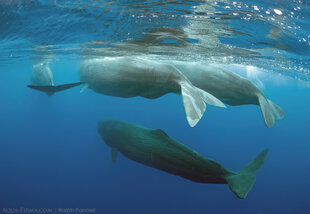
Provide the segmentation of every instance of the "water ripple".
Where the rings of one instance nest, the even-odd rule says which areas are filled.
[[[114,56],[125,55],[147,55],[151,57],[168,57],[180,60],[199,60],[222,63],[234,63],[249,64],[270,69],[303,79],[308,80],[310,73],[310,10],[307,0],[245,1],[229,1],[225,0],[213,1],[169,1],[157,0],[139,1],[93,0],[89,1],[71,0],[57,0],[51,1],[29,0],[25,1],[17,0],[2,0],[0,4],[0,64],[21,58],[32,58],[38,55],[51,54],[72,57],[79,57],[86,55]],[[39,47],[48,47],[47,51],[40,51]]]

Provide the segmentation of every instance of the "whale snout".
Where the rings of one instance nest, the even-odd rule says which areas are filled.
[[[99,134],[103,137],[108,136],[110,132],[113,125],[113,121],[109,120],[102,120],[98,121],[98,130]]]
[[[129,127],[124,125],[121,121],[111,120],[101,120],[99,121],[98,122],[98,131],[102,138],[104,142],[108,145],[113,148],[116,147],[116,149],[119,145],[119,143],[124,141],[124,138],[126,138],[126,134],[125,137],[122,133]]]

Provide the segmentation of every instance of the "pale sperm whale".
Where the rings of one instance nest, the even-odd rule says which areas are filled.
[[[214,65],[209,65],[205,63],[196,62],[192,62],[170,61],[170,63],[180,70],[192,83],[192,84],[201,89],[210,93],[226,104],[234,106],[237,105],[244,105],[251,104],[260,106],[260,107],[266,126],[270,128],[274,125],[275,121],[282,119],[285,115],[284,111],[276,104],[267,98],[262,91],[249,80],[239,75],[227,70],[223,69],[218,66]]]
[[[49,63],[50,65],[50,61],[49,57],[46,57],[42,56],[44,57],[39,57],[33,62],[31,76],[31,81],[32,85],[40,85],[53,86],[54,84],[53,74],[50,68]]]
[[[228,184],[230,189],[240,198],[244,199],[254,184],[256,180],[255,172],[260,169],[264,162],[269,149],[266,149],[247,165],[237,172],[233,172],[226,169],[216,162],[198,153],[186,146],[172,139],[163,131],[159,129],[153,130],[136,125],[120,121],[110,120],[102,120],[98,122],[98,131],[107,145],[112,148],[112,161],[116,161],[118,151],[128,158],[132,160],[140,163],[192,181],[201,183],[224,184]]]
[[[185,111],[188,122],[191,127],[195,126],[205,112],[206,106],[205,102],[211,105],[222,107],[226,107],[223,103],[211,94],[196,87],[176,68],[170,64],[157,62],[136,57],[116,57],[112,58],[106,57],[97,58],[81,59],[79,71],[80,79],[81,81],[86,83],[82,91],[86,89],[87,87],[98,93],[119,97],[134,97],[139,96],[151,99],[154,99],[162,96],[168,93],[176,93],[182,95]]]

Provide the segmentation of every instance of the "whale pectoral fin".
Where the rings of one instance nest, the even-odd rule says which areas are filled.
[[[88,88],[88,84],[86,82],[83,87],[80,91],[80,93],[82,93]]]
[[[198,123],[205,111],[206,107],[206,106],[205,102],[211,105],[222,107],[226,106],[218,99],[212,95],[194,86],[189,82],[184,81],[180,83],[182,93],[183,103],[185,110],[188,122],[192,128],[193,127]]]
[[[118,151],[116,148],[112,148],[111,152],[112,156],[112,162],[115,163],[117,159]]]
[[[258,97],[259,103],[264,120],[267,127],[270,128],[274,126],[275,120],[278,120],[283,118],[285,114],[283,110],[277,105],[271,101],[267,99],[261,94],[259,94]]]

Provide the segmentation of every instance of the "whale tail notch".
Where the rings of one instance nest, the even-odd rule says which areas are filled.
[[[187,119],[188,122],[191,127],[194,127],[198,122],[201,118],[205,112],[206,106],[205,102],[211,105],[217,106],[220,107],[225,107],[225,105],[218,99],[212,95],[194,86],[190,83],[190,82],[184,81],[180,83],[183,102],[184,107]]]
[[[265,160],[268,153],[268,149],[266,149],[263,151],[253,160],[247,165],[243,168],[237,172],[227,177],[226,180],[232,192],[235,193],[238,198],[243,199],[245,198],[253,186],[256,180],[256,177],[255,172],[259,170],[262,166],[263,165]]]
[[[27,85],[27,87],[32,88],[32,89],[47,93],[50,96],[57,92],[58,92],[72,88],[79,85],[84,84],[84,82],[75,82],[77,83],[64,84],[56,86],[50,85]]]
[[[270,128],[274,126],[275,120],[279,120],[283,118],[285,116],[285,112],[276,104],[270,100],[266,99],[263,95],[259,94],[258,96],[259,102],[260,107],[262,112],[265,123],[268,128]]]

